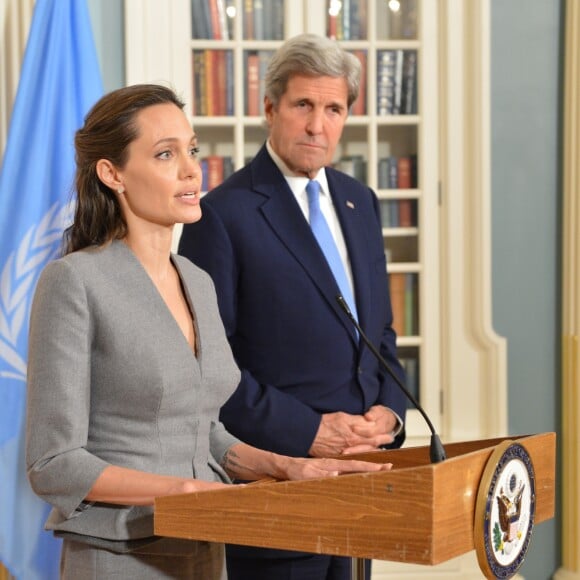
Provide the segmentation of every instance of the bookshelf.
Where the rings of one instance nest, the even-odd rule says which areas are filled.
[[[175,0],[168,5],[169,16],[150,9],[144,18],[173,18],[179,34],[174,31],[172,61],[183,72],[171,74],[170,81],[184,97],[200,138],[204,189],[245,164],[258,150],[268,135],[263,121],[263,74],[270,55],[284,39],[304,31],[333,36],[360,59],[363,66],[363,91],[351,110],[334,165],[372,187],[380,199],[386,253],[388,257],[391,284],[404,289],[394,294],[402,299],[393,300],[401,359],[408,368],[413,389],[436,425],[440,427],[439,310],[428,305],[438,303],[438,269],[430,264],[438,264],[438,221],[429,217],[437,213],[437,144],[437,41],[426,24],[437,19],[436,6],[431,0],[400,0],[397,12],[383,0]],[[409,409],[408,434],[420,444],[428,432],[417,411]],[[143,17],[142,3],[139,15],[132,13],[129,0],[127,21]]]
[[[328,0],[286,0],[283,5],[283,39],[302,32],[343,35],[338,40],[367,64],[364,97],[352,109],[335,162],[362,168],[361,179],[376,191],[386,217],[396,212],[398,219],[384,222],[385,251],[390,255],[389,272],[411,280],[416,288],[416,319],[409,334],[401,334],[398,343],[400,357],[416,376],[419,398],[445,442],[507,435],[507,373],[505,340],[495,334],[491,325],[489,114],[489,52],[490,0],[415,0],[415,32],[388,10],[388,0],[371,0],[340,3],[349,6],[349,36],[344,36],[344,24],[332,23]],[[228,35],[199,37],[192,35],[192,0],[171,0],[162,3],[143,0],[125,0],[126,83],[151,82],[170,83],[194,107],[193,51],[230,51],[233,66],[233,115],[196,115],[194,121],[205,157],[229,157],[236,170],[257,151],[267,135],[261,117],[246,109],[247,55],[276,49],[282,40],[249,34],[242,17],[247,0],[224,0],[224,8],[235,8],[237,16],[227,25]],[[415,110],[397,114],[378,112],[378,60],[385,51],[413,52],[416,56]],[[410,186],[385,182],[378,165],[386,159],[416,156],[415,176]],[[431,568],[402,566],[380,562],[373,569],[373,579],[429,576]],[[459,579],[480,576],[476,559],[445,564],[442,577]],[[423,445],[427,440],[427,429],[417,412],[408,412],[408,445]],[[353,14],[366,14],[366,26],[352,27]]]

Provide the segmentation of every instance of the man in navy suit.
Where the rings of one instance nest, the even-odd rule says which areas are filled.
[[[360,62],[333,41],[307,33],[286,41],[272,58],[265,77],[265,114],[269,130],[268,140],[253,160],[202,199],[203,219],[184,228],[178,251],[209,272],[216,286],[221,314],[238,366],[242,369],[242,381],[219,415],[231,433],[253,445],[287,455],[322,457],[389,446],[398,447],[404,442],[405,397],[361,341],[356,330],[337,302],[336,295],[348,296],[361,327],[402,380],[404,374],[397,359],[378,201],[373,191],[352,178],[330,167],[351,105],[359,94]],[[277,550],[229,546],[228,551],[229,580],[345,580],[350,578],[350,559]],[[327,250],[328,241],[318,241],[313,212],[322,213],[333,249]],[[326,252],[334,251],[340,275]],[[316,207],[310,197],[314,180]]]

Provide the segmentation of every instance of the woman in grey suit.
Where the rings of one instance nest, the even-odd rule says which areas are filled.
[[[65,256],[47,265],[40,278],[32,307],[29,348],[27,433],[27,468],[33,491],[54,506],[45,526],[64,538],[61,560],[62,579],[197,578],[205,580],[223,577],[223,545],[158,538],[153,535],[152,508],[154,497],[210,489],[230,483],[230,478],[255,479],[265,476],[294,479],[332,475],[347,471],[375,471],[386,467],[357,461],[291,458],[253,448],[232,437],[218,421],[218,410],[237,386],[240,375],[224,334],[210,277],[186,259],[170,253],[174,224],[200,220],[201,171],[197,158],[197,139],[182,110],[183,104],[170,89],[155,85],[136,85],[107,94],[93,108],[75,138],[77,203],[74,223],[65,235]]]

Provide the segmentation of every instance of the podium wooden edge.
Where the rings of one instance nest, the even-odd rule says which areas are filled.
[[[376,462],[393,462],[393,471],[300,481],[271,481],[210,491],[159,498],[155,500],[155,533],[159,535],[219,542],[396,561],[430,565],[440,563],[474,549],[475,506],[480,482],[487,463],[497,446],[506,441],[519,442],[538,465],[536,524],[553,517],[555,509],[555,433],[543,433],[444,444],[449,459],[439,464],[430,464],[428,446],[379,451],[349,456]]]

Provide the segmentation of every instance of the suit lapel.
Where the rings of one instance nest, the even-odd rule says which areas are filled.
[[[335,312],[352,337],[356,342],[356,334],[350,322],[337,304],[335,297],[340,292],[334,277],[322,252],[314,237],[306,220],[293,194],[285,180],[281,178],[280,172],[263,147],[252,163],[252,175],[254,190],[258,192],[267,198],[260,209],[265,219],[270,225],[274,233],[302,266],[310,279],[318,288],[322,297]]]

